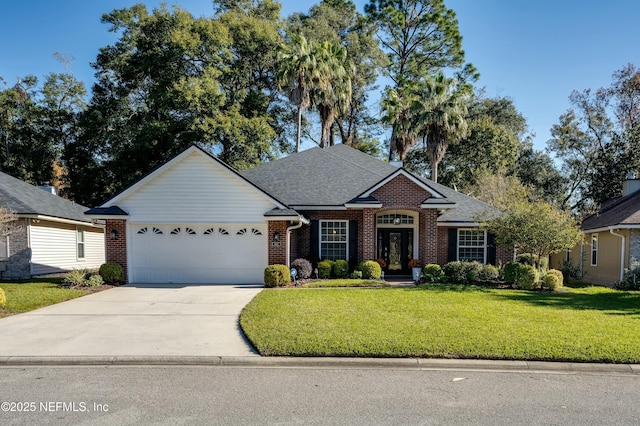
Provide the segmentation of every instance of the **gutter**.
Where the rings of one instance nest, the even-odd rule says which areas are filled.
[[[304,225],[309,225],[310,221],[302,216],[298,216],[298,223],[294,225],[287,227],[286,232],[286,266],[289,267],[290,265],[290,239],[291,231],[300,228]]]
[[[626,237],[622,234],[620,234],[613,231],[617,228],[611,227],[609,227],[609,230],[610,234],[618,237],[621,238],[621,250],[620,273],[620,281],[624,281],[624,272],[626,244]]]

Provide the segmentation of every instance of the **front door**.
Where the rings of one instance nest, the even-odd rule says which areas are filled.
[[[392,228],[390,229],[378,229],[377,243],[378,251],[378,258],[383,258],[387,265],[384,269],[385,274],[397,275],[404,274],[410,274],[410,269],[407,262],[413,257],[413,229],[404,228]]]

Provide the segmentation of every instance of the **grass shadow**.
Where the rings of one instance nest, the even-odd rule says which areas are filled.
[[[640,316],[640,293],[606,291],[588,292],[581,293],[568,291],[558,292],[512,291],[510,292],[494,292],[493,297],[504,300],[523,302],[537,306],[561,309],[584,310],[593,310],[604,311],[612,315],[621,315]]]

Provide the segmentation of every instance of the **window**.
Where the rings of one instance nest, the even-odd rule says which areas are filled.
[[[334,260],[343,259],[347,259],[348,229],[348,221],[320,221],[320,257],[323,259]]]
[[[486,232],[481,230],[471,229],[458,229],[458,261],[477,261],[483,264],[486,263]]]
[[[84,259],[85,257],[85,240],[84,229],[78,228],[77,231],[77,258],[80,259]]]
[[[591,241],[591,266],[597,266],[598,250],[598,234],[592,234]]]
[[[413,224],[415,219],[411,216],[404,214],[388,214],[384,215],[378,216],[377,220],[377,224],[393,224],[397,225],[404,224]]]

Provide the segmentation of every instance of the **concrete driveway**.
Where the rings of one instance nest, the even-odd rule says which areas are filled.
[[[153,356],[244,356],[257,355],[245,339],[238,325],[239,314],[243,308],[262,288],[258,286],[149,284],[133,284],[96,293],[26,313],[0,319],[0,356],[42,357],[51,356]]]

